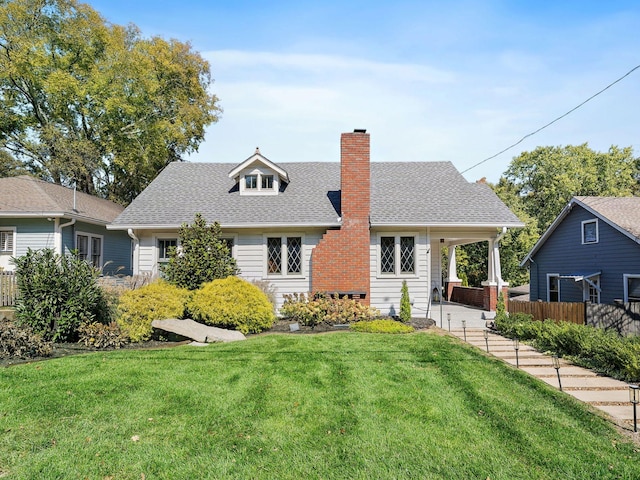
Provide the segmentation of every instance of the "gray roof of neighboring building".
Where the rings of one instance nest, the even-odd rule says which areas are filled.
[[[340,224],[340,163],[313,162],[281,163],[277,165],[287,171],[291,181],[283,187],[278,195],[240,195],[237,184],[227,176],[236,164],[175,162],[169,165],[125,210],[112,224],[110,228],[134,228],[173,227],[192,221],[195,213],[201,213],[207,221],[218,221],[222,226],[231,227],[306,225],[328,226]],[[371,225],[448,225],[521,226],[522,222],[505,206],[487,185],[468,183],[450,162],[371,162]]]
[[[124,207],[113,202],[80,192],[75,192],[75,202],[73,190],[59,185],[54,184],[26,175],[21,176],[0,178],[0,217],[70,217],[83,221],[105,225],[115,220],[117,216],[123,212]]]

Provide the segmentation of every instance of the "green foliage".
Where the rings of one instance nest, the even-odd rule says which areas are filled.
[[[560,356],[568,356],[575,363],[624,381],[640,381],[640,338],[631,336],[622,337],[616,332],[568,322],[550,320],[540,321],[533,321],[530,315],[520,314],[509,315],[496,315],[496,327],[502,335],[512,338],[517,338],[530,341],[540,350],[552,352]]]
[[[177,286],[191,290],[198,289],[202,284],[240,273],[238,269],[226,242],[221,239],[221,229],[218,223],[207,226],[204,218],[198,212],[192,225],[183,224],[179,229],[180,245],[180,250],[171,249],[168,264],[162,267],[162,271],[167,281]]]
[[[125,204],[129,202],[169,163],[196,149],[204,137],[204,127],[218,120],[217,98],[208,91],[212,81],[208,63],[186,43],[154,37],[144,37],[132,23],[125,27],[109,23],[88,5],[74,0],[15,0],[0,2],[0,101],[0,147],[11,152],[34,174],[57,183],[70,184],[76,181],[82,191],[99,194]]]
[[[350,324],[350,329],[357,332],[374,333],[383,333],[394,334],[411,333],[415,330],[413,327],[391,319],[375,319],[377,320],[365,321],[360,321]]]
[[[98,349],[111,348],[117,349],[127,343],[127,339],[123,334],[117,322],[112,322],[107,325],[95,322],[81,325],[79,329],[79,341],[86,346]]]
[[[502,291],[499,291],[496,306],[496,315],[499,315],[507,313],[506,312],[505,299]]]
[[[403,280],[401,291],[400,311],[399,316],[400,320],[407,323],[411,320],[411,305],[410,301],[408,287],[406,281],[407,280]]]
[[[194,320],[211,325],[226,328],[233,328],[244,333],[256,333],[272,327],[275,321],[275,316],[272,305],[266,295],[256,286],[251,283],[234,276],[206,283],[198,290],[193,293],[187,305],[187,309]]]
[[[151,336],[153,329],[151,325],[153,320],[161,320],[173,318],[183,318],[187,299],[189,295],[188,291],[170,284],[163,280],[159,280],[135,290],[128,291],[120,296],[118,307],[119,314],[117,322],[123,334],[133,342],[148,340]]]
[[[78,327],[82,324],[97,321],[105,323],[109,322],[109,310],[106,299],[96,281],[99,273],[93,266],[73,255],[60,256],[50,249],[36,251],[29,249],[26,255],[15,259],[17,283],[20,294],[16,302],[16,316],[20,324],[28,325],[47,340],[60,341],[76,340]]]
[[[340,298],[336,295],[332,296],[324,294],[299,294],[295,293],[291,295],[284,295],[284,303],[280,310],[280,314],[285,318],[313,328],[321,322],[331,326],[338,324],[348,324],[354,322],[370,320],[380,315],[379,310],[347,297]]]
[[[3,317],[0,320],[0,358],[23,358],[43,357],[50,356],[53,350],[50,342],[44,340],[41,335],[34,333],[30,327],[17,325],[13,322]]]

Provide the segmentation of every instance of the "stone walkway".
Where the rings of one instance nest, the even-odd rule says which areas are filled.
[[[570,364],[560,358],[560,379],[563,392],[608,414],[616,424],[633,431],[633,406],[629,401],[629,388],[627,383],[603,376],[598,375],[590,370]],[[488,350],[490,354],[514,366],[518,364],[520,369],[554,387],[559,388],[557,372],[552,363],[552,358],[537,351],[533,347],[520,343],[517,360],[514,345],[512,340],[490,332],[488,338]],[[487,343],[484,337],[484,329],[474,328],[466,328],[466,342],[487,352]],[[465,331],[461,328],[452,328],[450,333],[465,341]]]

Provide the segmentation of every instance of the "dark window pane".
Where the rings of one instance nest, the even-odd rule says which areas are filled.
[[[302,248],[301,237],[287,237],[287,273],[301,273],[302,261]]]
[[[400,259],[401,273],[415,273],[415,241],[414,237],[401,237],[401,241],[400,245],[401,249],[400,254]]]
[[[395,273],[395,237],[381,237],[381,244],[380,246],[381,250],[380,263],[381,273]]]
[[[272,238],[267,238],[267,263],[268,261],[267,270],[267,274],[280,274],[282,271],[282,241],[280,237],[276,237]]]

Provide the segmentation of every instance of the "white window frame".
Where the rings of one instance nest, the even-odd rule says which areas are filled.
[[[640,274],[623,274],[623,282],[624,300],[623,298],[624,303],[629,303],[629,302],[628,279],[633,278],[640,279]]]
[[[377,277],[380,278],[416,278],[419,276],[418,267],[418,260],[419,234],[415,232],[404,232],[400,233],[396,232],[377,232],[376,253]],[[401,272],[401,237],[412,237],[414,240],[414,272]],[[394,264],[395,272],[382,272],[381,253],[382,255],[381,247],[382,237],[394,237]]]
[[[233,243],[230,253],[232,258],[237,259],[236,255],[237,249],[238,238],[237,234],[224,234],[220,236],[221,241],[222,240],[231,240]]]
[[[87,258],[83,259],[90,264],[99,269],[104,266],[104,236],[99,234],[92,233],[80,231],[75,231],[75,248],[78,253],[78,257],[80,254],[78,237],[82,236],[87,238],[88,243],[87,248],[88,246]],[[100,239],[100,246],[99,261],[97,266],[93,262],[93,239],[97,239],[95,238]]]
[[[600,303],[600,290],[598,289],[600,287],[600,275],[589,278],[590,281],[595,284],[598,288],[595,288],[588,282],[585,280],[583,280],[583,301],[590,301],[591,303]],[[596,301],[592,302],[591,301],[591,288],[595,290],[595,295]]]
[[[551,298],[550,285],[550,279],[553,277],[557,277],[557,283],[558,287],[557,292],[558,292],[558,296],[557,300],[553,301],[556,303],[560,302],[561,296],[561,291],[560,274],[558,273],[548,273],[546,276],[547,286],[546,284],[547,296],[547,302],[552,302]]]
[[[0,228],[0,232],[5,233],[11,233],[11,247],[12,247],[11,251],[0,249],[0,255],[9,255],[15,257],[16,255],[16,243],[17,245],[16,236],[16,227],[12,227],[2,226]]]
[[[277,173],[269,169],[256,167],[254,168],[248,169],[241,172],[239,186],[241,195],[277,195],[279,191],[280,183]],[[256,176],[256,188],[247,188],[246,183],[247,176]],[[268,176],[272,177],[272,188],[263,188],[262,186],[263,178]]]
[[[585,220],[581,222],[581,230],[582,244],[585,245],[595,244],[599,243],[599,229],[598,218],[595,219]],[[585,226],[588,224],[595,224],[595,241],[585,241]]]
[[[169,257],[160,257],[160,252],[159,241],[171,241],[175,240],[177,249],[180,245],[180,240],[177,234],[173,236],[169,235],[158,236],[154,237],[154,244],[156,263],[158,265],[165,264],[169,262]]]
[[[282,233],[278,232],[263,234],[263,256],[264,262],[263,273],[263,277],[275,279],[280,278],[306,278],[307,273],[306,270],[306,248],[305,235],[297,232]],[[281,273],[269,273],[268,262],[268,238],[281,238]],[[288,238],[300,238],[301,242],[301,268],[299,273],[288,273]]]

